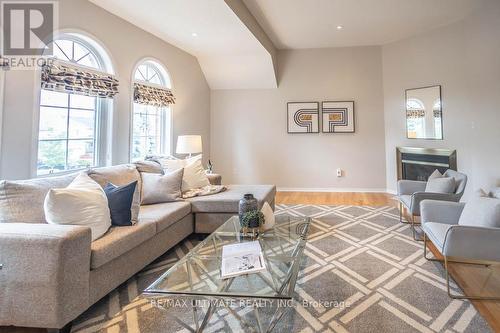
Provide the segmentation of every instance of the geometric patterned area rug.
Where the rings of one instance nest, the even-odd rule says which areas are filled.
[[[427,261],[423,257],[423,244],[413,240],[409,225],[399,223],[398,208],[390,207],[304,205],[277,205],[275,214],[285,214],[293,216],[310,216],[312,220],[304,259],[296,287],[296,299],[291,310],[279,321],[273,332],[475,332],[491,332],[490,328],[468,300],[453,300],[447,296],[443,267],[440,263]],[[173,320],[169,320],[162,311],[152,306],[148,300],[140,296],[141,292],[199,242],[196,236],[190,236],[89,309],[74,322],[72,332],[84,333],[89,332],[127,333],[188,332]],[[213,315],[206,332],[242,332],[247,331],[230,312],[223,308]],[[252,315],[245,312],[247,308],[235,309],[240,315]],[[454,291],[460,293],[460,289],[452,283]],[[190,317],[189,310],[183,309],[185,315]]]

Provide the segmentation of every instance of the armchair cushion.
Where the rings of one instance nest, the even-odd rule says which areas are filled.
[[[448,231],[452,226],[452,225],[440,223],[432,222],[426,222],[428,223],[422,224],[422,228],[427,236],[438,249],[443,254],[443,248],[445,241],[446,235]]]
[[[500,251],[498,251],[498,246],[500,239],[500,228],[495,228],[477,227],[456,225],[450,227],[445,239],[444,247],[442,253],[448,257],[452,257],[476,260],[489,261],[500,261]]]
[[[416,192],[426,191],[425,190],[426,186],[426,182],[422,181],[404,180],[399,180],[397,186],[398,184],[398,194],[399,196],[406,195],[411,195]]]
[[[404,205],[405,204],[412,214],[419,216],[420,214],[420,205],[422,201],[427,200],[435,200],[456,202],[459,201],[459,197],[454,194],[437,193],[427,192],[416,192],[410,196],[411,200],[408,206],[408,197],[409,196],[404,196],[400,196],[400,199]]]
[[[422,224],[429,222],[434,222],[448,224],[458,224],[461,215],[465,205],[465,203],[461,203],[445,201],[433,200],[423,200],[421,203],[421,218]]]
[[[500,200],[495,198],[485,197],[478,197],[472,199],[466,204],[458,224],[460,225],[469,226],[485,227],[496,228],[500,228]]]

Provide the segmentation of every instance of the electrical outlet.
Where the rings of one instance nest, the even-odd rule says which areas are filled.
[[[342,177],[342,170],[343,169],[337,168],[336,172],[337,176],[338,177]]]

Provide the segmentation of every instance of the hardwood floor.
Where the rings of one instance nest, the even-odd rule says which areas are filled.
[[[312,192],[278,192],[276,196],[276,204],[310,204],[333,205],[356,205],[379,206],[398,206],[397,200],[395,200],[393,195],[385,193],[354,193]],[[451,276],[468,295],[500,295],[500,265],[495,267],[486,268],[483,266],[477,266],[452,263],[449,268]],[[496,332],[500,332],[500,301],[473,301],[474,305],[480,314],[487,320],[491,327]],[[439,259],[439,254],[435,247],[429,242],[428,247]]]
[[[276,197],[276,203],[287,204],[310,204],[333,205],[355,205],[378,206],[397,205],[397,201],[394,200],[392,195],[385,193],[334,192],[277,192]]]

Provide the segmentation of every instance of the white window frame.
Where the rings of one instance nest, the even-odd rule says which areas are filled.
[[[96,98],[95,148],[94,162],[95,166],[103,166],[111,164],[112,156],[112,149],[111,145],[112,139],[112,121],[114,104],[112,99]],[[99,69],[73,63],[58,59],[57,61],[72,66],[80,67],[87,70],[114,75],[113,65],[108,51],[97,38],[83,31],[75,30],[63,30],[58,32],[54,33],[54,41],[61,39],[65,39],[77,41],[93,52],[101,68]],[[38,175],[38,156],[39,134],[40,111],[41,97],[41,70],[35,70],[35,90],[32,145],[31,170],[31,174],[32,178],[58,176],[73,173],[87,168],[67,170],[50,174],[42,175]]]
[[[0,68],[0,162],[3,155],[2,154],[2,145],[3,131],[2,133],[3,125],[4,102],[5,74],[5,70]]]
[[[145,84],[155,87],[172,89],[172,78],[166,67],[157,58],[147,57],[138,61],[132,73],[131,96],[130,128],[129,145],[129,161],[134,162],[133,154],[134,136],[134,115],[135,111],[134,94],[134,83]],[[172,154],[173,130],[173,105],[169,105],[164,112],[161,113],[160,155],[168,155]],[[139,67],[148,62],[152,62],[158,68],[163,79],[164,85],[160,85],[135,79],[135,74]]]

